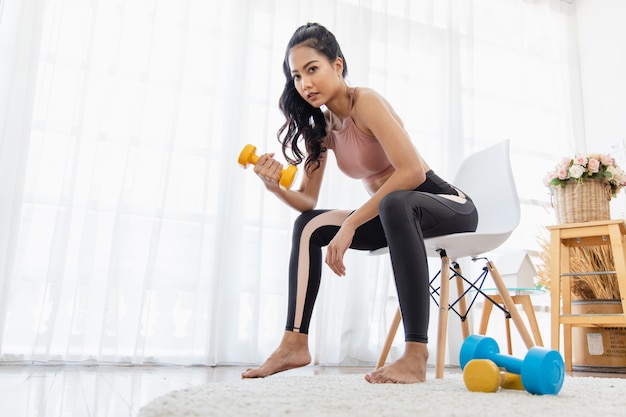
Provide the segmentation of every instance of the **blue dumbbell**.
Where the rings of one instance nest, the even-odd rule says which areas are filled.
[[[460,352],[460,363],[462,370],[471,359],[488,359],[494,362],[497,366],[505,369],[506,371],[520,375],[525,390],[533,394],[558,394],[564,382],[565,370],[563,358],[558,351],[539,347],[532,347],[523,359],[501,354],[497,342],[492,338],[479,335],[472,335],[465,339]]]

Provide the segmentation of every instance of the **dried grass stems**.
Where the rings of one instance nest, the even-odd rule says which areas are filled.
[[[595,275],[583,275],[572,277],[572,295],[575,299],[588,300],[596,299],[603,300],[609,300],[620,299],[620,293],[617,278],[615,274],[597,274]],[[570,258],[571,272],[596,272],[615,271],[612,252],[608,246],[603,245],[601,246],[575,247],[570,248]],[[550,288],[550,277],[549,273],[550,263],[550,242],[543,238],[539,238],[539,242],[542,250],[539,255],[541,263],[538,267],[538,284],[548,289]]]

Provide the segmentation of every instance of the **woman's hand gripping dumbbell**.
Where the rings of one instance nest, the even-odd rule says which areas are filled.
[[[256,155],[256,147],[250,144],[246,144],[242,150],[238,158],[238,163],[241,167],[246,168],[251,164],[256,165],[260,157]],[[280,174],[279,185],[284,189],[289,189],[293,183],[297,172],[297,166],[290,165],[286,168],[281,170]]]

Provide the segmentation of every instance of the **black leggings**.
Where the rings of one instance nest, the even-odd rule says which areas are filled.
[[[478,220],[477,210],[469,198],[462,204],[441,195],[415,191],[395,191],[384,197],[380,204],[378,216],[357,228],[350,248],[360,250],[373,250],[388,246],[403,320],[406,341],[427,343],[429,316],[429,273],[424,238],[455,233],[475,231]],[[322,247],[327,246],[351,212],[343,210],[313,210],[300,214],[294,225],[289,270],[289,297],[286,330],[307,334],[320,284],[322,263]]]

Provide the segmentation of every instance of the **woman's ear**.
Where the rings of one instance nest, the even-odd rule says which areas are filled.
[[[343,72],[343,59],[339,57],[337,57],[334,64],[335,68],[335,70],[338,76],[342,76]]]

